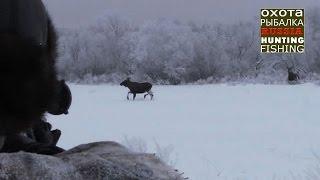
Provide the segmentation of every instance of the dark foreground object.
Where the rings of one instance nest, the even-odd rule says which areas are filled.
[[[57,38],[55,30],[50,18],[41,0],[0,0],[0,80],[1,84],[0,93],[0,151],[13,152],[21,150],[38,153],[49,154],[54,154],[62,151],[62,149],[55,146],[56,142],[59,138],[61,132],[57,130],[53,131],[43,128],[45,111],[57,115],[62,114],[66,114],[71,103],[71,94],[64,82],[57,79],[57,74],[55,68],[55,62],[57,51]],[[42,142],[45,138],[47,140],[51,138],[50,142]],[[33,138],[30,134],[35,134]],[[39,131],[45,131],[40,134]]]
[[[134,82],[131,81],[130,78],[128,78],[122,82],[121,83],[120,85],[129,88],[129,91],[127,95],[127,99],[129,100],[129,94],[133,94],[133,100],[135,100],[137,94],[148,93],[144,95],[144,97],[145,99],[147,95],[150,95],[152,101],[154,94],[153,96],[153,92],[151,91],[152,87],[152,84],[147,82],[142,83]]]
[[[49,17],[41,0],[1,0],[0,5],[0,80],[1,84],[0,93],[0,134],[4,134],[19,133],[28,129],[41,120],[44,114],[48,109],[53,100],[53,95],[56,87],[57,78],[55,68],[56,48],[56,33]]]
[[[22,152],[6,154],[4,153],[0,154],[0,180],[7,180],[17,179],[30,180],[43,179],[54,180],[126,180],[181,180],[183,179],[179,172],[175,170],[158,159],[154,154],[136,153],[130,151],[120,144],[113,142],[98,142],[79,146],[55,156],[49,156],[26,153]]]

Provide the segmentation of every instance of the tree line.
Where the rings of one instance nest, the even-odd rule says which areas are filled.
[[[142,80],[160,84],[213,83],[234,81],[260,83],[285,83],[287,75],[287,68],[293,68],[305,81],[317,80],[320,72],[320,8],[306,9],[305,39],[305,54],[260,54],[260,35],[259,18],[246,22],[239,22],[232,24],[213,23],[201,24],[193,22],[181,22],[176,20],[164,19],[151,20],[139,25],[131,23],[130,19],[117,14],[107,14],[99,18],[94,24],[82,29],[60,29],[58,69],[60,76],[71,82],[92,83],[118,83],[129,77],[138,81]]]

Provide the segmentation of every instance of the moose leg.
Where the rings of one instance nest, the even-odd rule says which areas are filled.
[[[136,97],[136,93],[133,93],[133,99],[134,101]]]
[[[148,94],[149,96],[149,93],[144,95],[144,100]]]
[[[152,91],[150,91],[152,90],[148,91],[148,95],[150,95],[151,99],[152,100],[153,100],[153,96],[154,96]]]
[[[127,96],[127,100],[129,100],[129,94],[132,92],[128,92]]]

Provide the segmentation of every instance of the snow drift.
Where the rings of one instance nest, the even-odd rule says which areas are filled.
[[[129,180],[150,180],[154,179],[161,180],[183,179],[179,175],[177,171],[166,165],[153,155],[151,154],[141,154],[131,152],[120,144],[113,142],[99,142],[89,144],[81,145],[70,150],[55,156],[48,156],[26,153],[22,152],[9,154],[0,154],[0,179],[6,180],[13,179],[35,180],[39,179],[56,180],[75,180],[103,179],[122,180],[124,179]]]

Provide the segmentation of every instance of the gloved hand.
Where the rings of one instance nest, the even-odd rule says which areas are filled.
[[[45,144],[49,145],[56,146],[57,143],[61,135],[61,131],[57,129],[56,130],[52,130],[52,127],[50,123],[44,121],[40,121],[39,123],[35,125],[33,129],[32,128],[34,138],[36,142]]]

